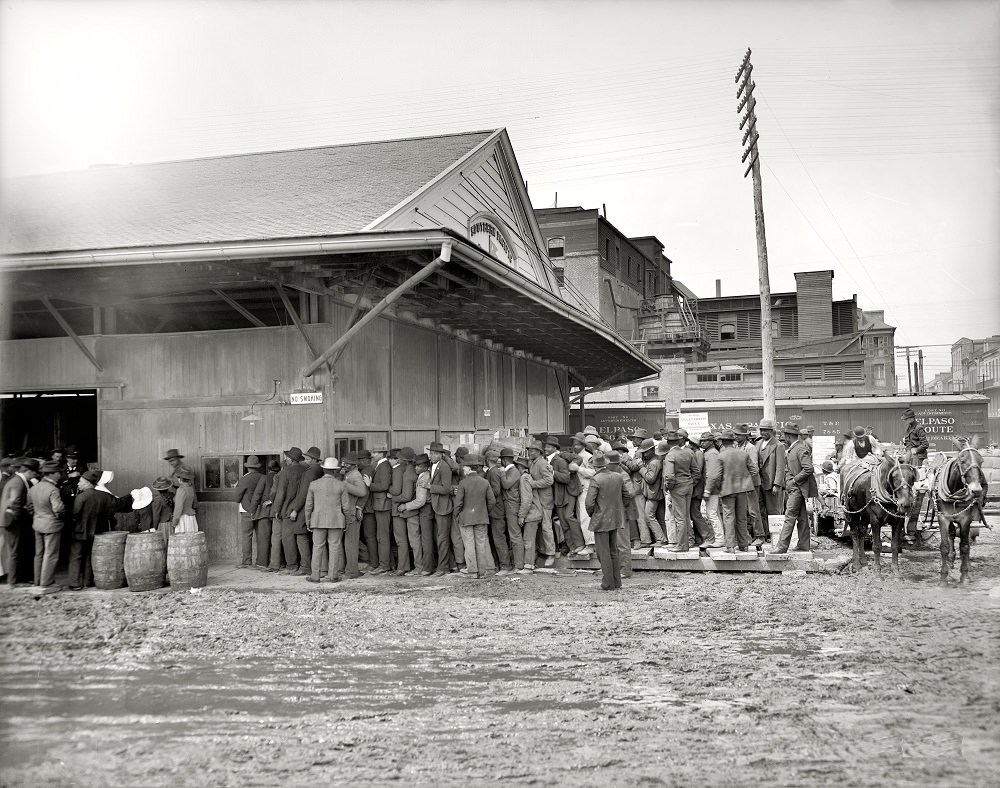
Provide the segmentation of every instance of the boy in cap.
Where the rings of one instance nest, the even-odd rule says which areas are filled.
[[[460,526],[463,539],[466,565],[460,572],[471,578],[485,577],[496,570],[490,550],[488,533],[489,521],[489,508],[497,503],[492,488],[482,474],[482,459],[477,455],[469,454],[462,461],[469,471],[459,484],[455,501],[454,516]]]
[[[41,481],[28,491],[33,516],[32,525],[35,536],[34,584],[42,589],[42,593],[54,593],[61,589],[54,584],[54,579],[63,523],[64,505],[59,491],[58,484],[62,474],[60,462],[51,459],[40,466],[39,472]]]
[[[591,461],[597,470],[588,489],[585,505],[590,516],[590,527],[595,535],[596,550],[602,573],[601,590],[610,591],[621,587],[621,565],[617,541],[618,531],[626,526],[626,508],[630,501],[621,473],[609,471],[609,457],[599,452]]]
[[[344,532],[346,527],[346,515],[353,512],[353,503],[345,483],[336,476],[341,465],[335,457],[328,457],[318,466],[323,474],[320,478],[312,481],[307,488],[304,505],[304,518],[307,529],[312,532],[311,574],[306,576],[306,581],[318,583],[322,580],[330,582],[339,582],[344,569],[341,558]],[[327,566],[327,574],[321,578],[324,562]]]

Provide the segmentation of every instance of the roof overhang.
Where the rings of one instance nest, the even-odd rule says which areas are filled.
[[[394,287],[425,265],[446,241],[452,244],[451,261],[436,276],[421,283],[401,300],[398,308],[417,317],[565,367],[582,384],[594,383],[618,372],[621,384],[659,372],[659,367],[605,325],[583,313],[470,243],[464,236],[442,228],[429,230],[366,232],[330,236],[51,253],[0,257],[0,279],[5,302],[28,302],[47,296],[53,300],[84,306],[116,306],[139,302],[152,302],[168,293],[220,292],[235,293],[282,283],[310,293],[360,297],[363,283],[373,267],[380,273],[373,289]]]

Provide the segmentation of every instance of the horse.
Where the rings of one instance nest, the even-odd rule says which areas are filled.
[[[852,566],[855,572],[867,563],[864,550],[865,526],[870,525],[876,575],[881,575],[881,529],[885,524],[892,528],[892,554],[891,563],[894,573],[899,573],[898,559],[905,522],[914,500],[913,486],[919,478],[916,469],[911,465],[899,462],[895,457],[886,454],[876,466],[860,469],[845,491],[844,506],[851,532],[853,551]]]
[[[982,456],[974,449],[966,447],[944,465],[938,473],[934,486],[934,500],[940,532],[941,569],[939,585],[947,585],[950,571],[954,567],[955,557],[954,538],[959,535],[961,556],[960,583],[967,583],[969,579],[970,525],[975,520],[982,521],[988,485],[982,470]]]

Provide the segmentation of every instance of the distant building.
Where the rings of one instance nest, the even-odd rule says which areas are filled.
[[[952,367],[950,374],[951,391],[957,393],[981,393],[989,398],[988,412],[990,437],[991,441],[1000,442],[1000,335],[994,335],[990,337],[978,339],[960,338],[951,347]]]

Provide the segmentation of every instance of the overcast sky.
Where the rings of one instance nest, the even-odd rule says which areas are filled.
[[[656,235],[664,243],[676,276],[701,296],[713,296],[717,278],[725,295],[758,291],[751,178],[745,180],[734,77],[748,45],[752,50],[772,291],[794,290],[794,271],[834,269],[834,298],[857,296],[863,309],[884,309],[900,344],[926,346],[928,379],[948,365],[948,347],[957,337],[1000,334],[1000,0],[904,2],[638,2],[491,2],[327,2],[7,0],[0,7],[0,166],[5,176],[83,168],[94,164],[142,162],[506,127],[535,206],[607,206],[608,219],[628,235]]]

